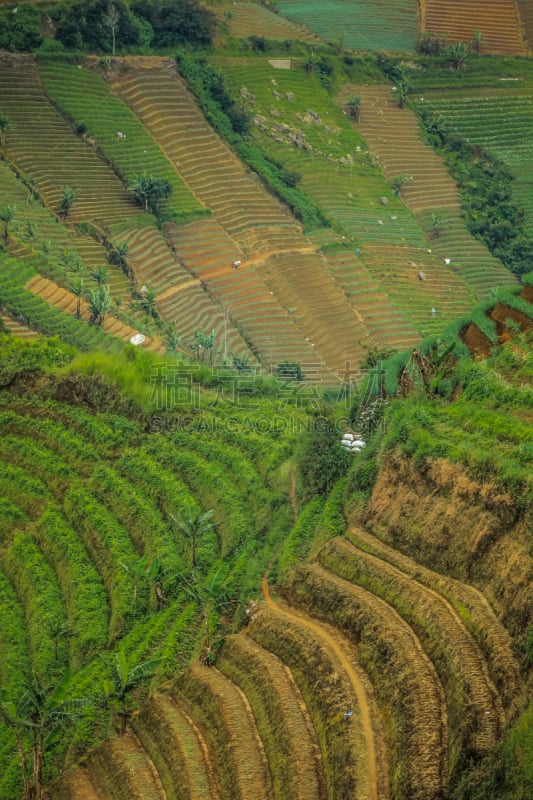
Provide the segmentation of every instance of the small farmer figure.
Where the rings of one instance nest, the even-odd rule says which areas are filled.
[[[239,268],[241,263],[240,260],[235,260],[232,266],[235,270]]]

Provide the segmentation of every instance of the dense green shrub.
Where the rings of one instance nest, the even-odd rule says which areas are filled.
[[[12,6],[6,7],[0,11],[0,47],[13,52],[22,51],[32,51],[42,43],[41,26],[41,13],[37,7],[30,3],[23,3],[18,6],[15,14]]]
[[[341,435],[334,424],[325,414],[315,413],[311,420],[310,428],[302,437],[297,456],[298,465],[303,481],[303,491],[305,499],[310,499],[317,495],[327,495],[334,485],[346,472],[351,462],[351,455],[340,445]]]

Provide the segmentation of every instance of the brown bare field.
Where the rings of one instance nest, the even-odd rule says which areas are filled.
[[[445,459],[433,459],[423,474],[408,459],[389,454],[376,483],[363,520],[367,527],[385,538],[386,543],[414,557],[423,564],[476,586],[483,594],[499,619],[511,636],[524,645],[524,621],[531,616],[531,595],[530,588],[533,572],[533,561],[527,545],[527,520],[514,523],[512,500],[490,481],[472,480],[460,464],[451,464]]]
[[[491,676],[501,696],[509,715],[513,717],[513,710],[522,690],[519,665],[513,652],[511,638],[503,625],[498,619],[484,595],[474,587],[428,569],[407,556],[383,543],[376,537],[359,527],[352,526],[346,534],[349,540],[358,547],[378,557],[381,565],[385,562],[398,568],[407,576],[439,593],[451,603],[470,632],[475,638],[487,661]]]
[[[353,649],[342,635],[329,626],[314,621],[307,615],[285,605],[274,604],[267,595],[267,607],[263,606],[254,616],[248,634],[264,647],[277,655],[290,669],[306,703],[320,743],[328,797],[359,797],[375,800],[390,797],[389,772],[381,720],[369,681],[357,663]],[[352,712],[352,716],[344,717],[346,712]]]
[[[191,224],[179,229],[175,226],[166,226],[166,233],[175,244],[178,257],[183,249],[189,271],[206,281],[217,279],[211,286],[224,305],[234,286],[230,286],[232,261],[237,257],[243,263],[238,277],[251,265],[255,266],[274,301],[264,303],[266,294],[259,292],[262,301],[255,312],[255,323],[269,327],[271,309],[277,317],[281,305],[287,315],[294,315],[295,324],[301,330],[300,351],[308,352],[303,364],[325,365],[328,375],[342,373],[346,362],[358,363],[371,339],[367,327],[333,277],[326,260],[284,207],[267,192],[256,178],[240,164],[234,155],[207,124],[200,110],[181,79],[164,59],[144,59],[152,68],[140,68],[123,58],[111,78],[113,91],[127,103],[160,144],[189,187],[204,205],[210,209],[215,223]],[[198,247],[198,229],[205,229],[210,247]],[[259,331],[258,350],[266,354],[270,348]],[[213,250],[220,246],[221,259],[215,258]],[[240,310],[235,312],[235,322],[240,323]],[[255,283],[254,296],[261,288]],[[250,324],[245,318],[243,328]]]
[[[158,695],[151,699],[140,715],[134,719],[134,728],[143,746],[153,760],[165,789],[167,800],[219,800],[220,796],[214,776],[214,768],[208,748],[198,728],[184,710],[180,708],[175,698],[168,695]]]
[[[243,634],[227,637],[217,661],[217,667],[247,694],[266,751],[273,783],[274,796],[288,800],[320,800],[325,797],[320,752],[313,726],[301,694],[289,670],[280,659]]]
[[[485,53],[507,55],[526,55],[521,29],[521,24],[516,2],[511,0],[463,0],[459,3],[455,0],[425,0],[425,17],[421,22],[422,31],[427,31],[436,34],[446,34],[449,42],[460,41],[470,42],[476,31],[482,32],[480,52]]]
[[[182,677],[178,678],[176,685],[181,701],[200,728],[213,754],[222,795],[240,800],[272,800],[273,792],[267,760],[250,707],[243,693],[217,670],[193,664]]]
[[[445,792],[448,780],[448,725],[444,691],[433,665],[425,653],[415,633],[392,607],[369,592],[346,581],[317,565],[312,565],[301,569],[290,578],[287,589],[291,602],[337,626],[357,644],[357,657],[372,679],[381,707],[387,708],[390,715],[387,733],[391,765],[392,787],[395,796],[415,800],[433,800]]]
[[[329,541],[317,555],[319,563],[341,577],[367,589],[390,604],[413,628],[436,668],[445,690],[450,728],[454,736],[459,737],[461,749],[480,752],[490,750],[499,738],[504,724],[503,711],[500,698],[489,676],[486,663],[477,643],[451,604],[442,596],[425,585],[418,583],[414,577],[372,555],[366,553],[344,539],[336,538]]]
[[[302,363],[303,371],[327,374],[328,370],[323,360],[311,345],[309,337],[295,318],[267,286],[263,272],[264,263],[261,255],[246,258],[236,241],[229,236],[221,225],[212,219],[202,219],[182,226],[166,225],[165,230],[186,269],[200,280],[217,301],[229,320],[237,320],[243,332],[265,364],[275,365],[285,360]],[[234,259],[242,260],[239,270],[231,269]]]

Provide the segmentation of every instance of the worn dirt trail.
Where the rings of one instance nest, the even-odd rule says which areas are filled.
[[[288,610],[286,606],[278,605],[272,598],[267,580],[264,576],[262,583],[262,590],[264,601],[267,606],[289,616],[295,617],[318,637],[325,642],[334,653],[336,658],[348,676],[352,685],[357,698],[367,750],[367,757],[369,784],[369,800],[385,800],[390,794],[384,794],[384,786],[380,786],[380,791],[378,791],[378,775],[376,745],[374,733],[366,690],[359,676],[342,648],[332,635],[319,624],[314,622],[306,615],[294,609]]]

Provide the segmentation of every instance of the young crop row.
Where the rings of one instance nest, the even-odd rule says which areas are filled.
[[[294,21],[303,24],[324,40],[332,43],[340,48],[346,47],[356,49],[412,52],[415,47],[417,31],[417,7],[414,0],[380,0],[375,4],[369,4],[361,0],[347,4],[339,0],[328,3],[327,9],[319,0],[303,1],[301,0],[281,0],[277,5],[281,14]]]

